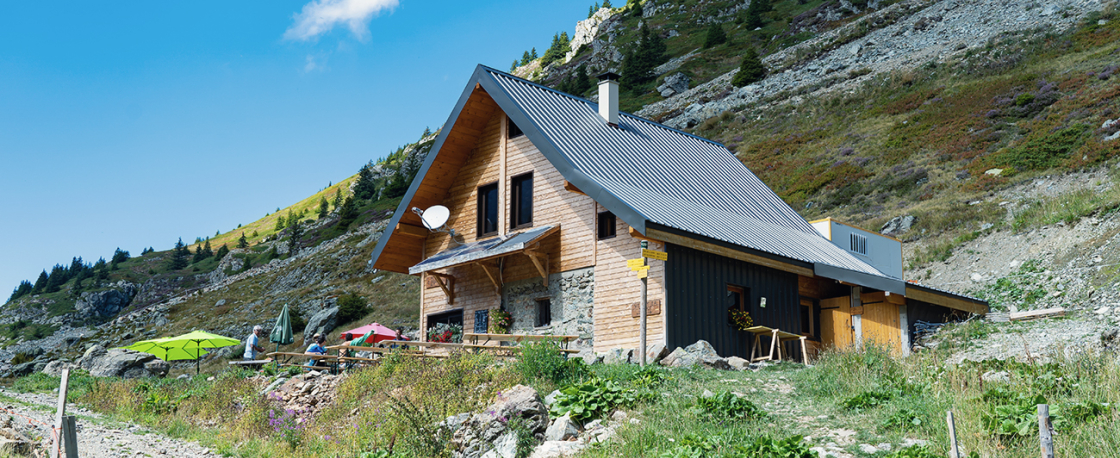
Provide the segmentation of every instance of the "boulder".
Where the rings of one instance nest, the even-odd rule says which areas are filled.
[[[735,356],[731,356],[726,359],[726,361],[731,368],[735,370],[743,371],[748,369],[750,363],[745,359]]]
[[[884,235],[894,236],[903,234],[909,231],[913,225],[917,222],[917,217],[912,215],[906,215],[893,218],[886,223],[881,228],[880,233]]]
[[[542,439],[548,425],[548,412],[539,395],[532,387],[517,385],[499,393],[494,402],[481,413],[474,414],[461,428],[454,432],[453,443],[460,452],[463,458],[473,458],[506,456],[503,446],[504,436],[510,434],[508,423],[517,418],[538,439]],[[514,435],[514,445],[516,445],[516,435]],[[487,455],[493,451],[496,455]]]
[[[699,364],[705,367],[727,370],[732,368],[726,359],[720,357],[713,347],[707,341],[700,340],[695,343],[683,349],[679,347],[663,359],[660,364],[671,367],[691,367]]]
[[[669,354],[669,350],[665,344],[661,343],[656,343],[647,346],[646,353],[647,363],[654,364],[659,362]]]
[[[60,377],[63,370],[66,369],[74,370],[78,367],[76,364],[59,360],[49,362],[43,369],[42,372],[51,376]]]
[[[577,424],[571,420],[569,414],[565,415],[555,420],[546,430],[544,437],[545,441],[565,441],[571,438],[576,437],[579,433],[579,428]]]
[[[34,443],[27,437],[15,429],[10,427],[10,419],[9,426],[0,429],[0,453],[4,456],[38,456],[34,450]]]
[[[517,458],[517,434],[513,431],[506,431],[493,443],[493,448],[482,455],[481,458]]]
[[[12,366],[10,373],[10,377],[21,377],[33,374],[36,362],[32,361],[19,364]]]
[[[687,75],[681,72],[678,72],[665,77],[663,84],[657,87],[658,92],[664,97],[669,97],[686,91],[689,89],[690,79]]]
[[[604,355],[603,362],[605,364],[625,364],[631,362],[634,353],[633,349],[626,349],[616,348],[610,350]]]
[[[1102,347],[1106,349],[1115,349],[1120,347],[1120,328],[1110,328],[1103,331],[1100,338]]]
[[[304,340],[303,345],[308,346],[315,333],[326,335],[337,326],[337,319],[339,307],[335,306],[320,311],[313,315],[307,322],[304,332]]]
[[[78,363],[79,367],[88,371],[94,377],[119,377],[124,378],[161,377],[165,376],[170,368],[168,363],[157,358],[153,355],[126,349],[117,348],[106,350],[98,344],[90,348]]]
[[[111,289],[103,291],[82,293],[80,297],[75,303],[75,308],[81,317],[90,318],[107,318],[117,315],[121,309],[128,305],[137,292],[135,285],[125,283],[118,289]]]
[[[713,358],[719,358],[719,355],[711,344],[703,340],[698,340],[697,342],[684,348],[689,353],[695,355],[698,359]]]
[[[558,458],[574,456],[584,449],[585,445],[579,441],[546,441],[535,449],[528,458]]]
[[[660,361],[660,364],[669,367],[688,367],[696,364],[696,359],[690,354],[682,348],[678,347]]]
[[[732,370],[732,367],[728,363],[727,359],[719,357],[709,357],[700,357],[700,364],[704,367],[721,370]]]

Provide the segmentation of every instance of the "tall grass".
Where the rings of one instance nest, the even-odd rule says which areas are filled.
[[[1114,185],[1103,192],[1089,188],[1083,188],[1067,193],[1052,197],[1035,200],[1027,205],[1025,209],[1015,213],[1012,223],[1012,228],[1016,231],[1020,231],[1061,222],[1072,223],[1082,218],[1098,212],[1108,212],[1120,207],[1120,186]]]

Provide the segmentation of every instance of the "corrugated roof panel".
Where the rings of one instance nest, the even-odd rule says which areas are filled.
[[[825,264],[879,276],[886,276],[873,267],[833,245],[750,171],[729,151],[721,145],[622,112],[618,127],[610,127],[599,117],[596,104],[489,69],[489,73],[538,129],[576,169],[625,202],[650,221],[665,226],[804,262]]]

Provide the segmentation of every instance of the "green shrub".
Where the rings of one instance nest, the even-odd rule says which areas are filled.
[[[362,297],[354,293],[347,293],[339,296],[338,303],[339,311],[337,317],[339,323],[349,323],[360,319],[370,312],[370,307]]]
[[[712,420],[736,419],[741,420],[766,416],[764,412],[748,400],[729,392],[725,391],[710,397],[698,397],[696,400],[696,406],[702,416]]]
[[[578,382],[588,376],[590,372],[581,358],[565,358],[564,354],[560,352],[560,346],[556,340],[545,340],[537,342],[530,342],[523,345],[520,355],[516,362],[516,370],[527,380],[546,380],[558,386]]]
[[[882,405],[893,398],[893,394],[879,391],[866,391],[843,402],[843,406],[850,410],[863,410]]]
[[[560,394],[550,408],[550,414],[555,417],[560,417],[568,413],[572,420],[578,422],[603,417],[615,407],[628,405],[634,402],[635,396],[633,391],[622,388],[619,384],[613,381],[600,379],[593,379],[584,383],[566,386],[560,390]]]
[[[736,453],[732,454],[731,457],[754,458],[817,458],[816,453],[810,450],[809,445],[803,441],[803,437],[799,435],[795,435],[779,440],[774,439],[768,436],[759,437],[754,443],[744,447],[736,447]]]
[[[887,455],[887,458],[942,458],[942,455],[936,453],[924,446],[914,446],[910,447],[904,448]]]

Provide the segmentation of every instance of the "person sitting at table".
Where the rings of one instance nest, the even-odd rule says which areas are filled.
[[[354,338],[353,333],[344,333],[341,337],[340,345],[345,346],[349,346]],[[339,356],[345,358],[353,356],[351,350],[347,349],[339,349]],[[352,366],[352,362],[342,361],[342,369],[347,369]]]
[[[305,352],[305,354],[312,355],[324,355],[328,352],[322,344],[326,341],[320,334],[319,334],[315,334],[312,339],[312,343]],[[321,359],[313,359],[309,361],[308,367],[326,367],[326,362]]]
[[[411,339],[403,335],[404,331],[404,327],[398,327],[396,330],[396,334],[394,340],[399,341],[407,341],[411,340]],[[408,345],[403,345],[393,344],[390,348],[399,348],[405,350],[409,349]]]

